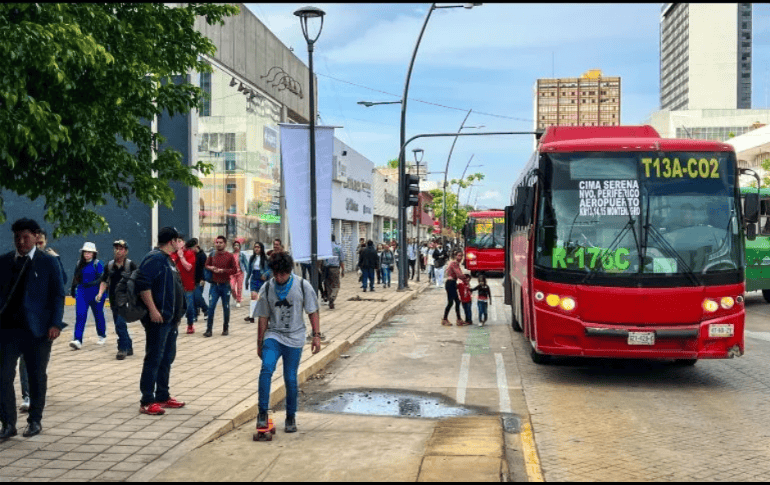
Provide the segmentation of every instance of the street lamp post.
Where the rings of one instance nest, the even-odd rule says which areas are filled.
[[[313,52],[314,44],[321,34],[325,12],[319,8],[308,6],[297,10],[293,14],[299,17],[303,35],[308,45],[309,67],[309,113],[310,123],[309,127],[310,169],[310,192],[311,214],[311,283],[317,295],[318,289],[317,246],[318,246],[317,235],[316,168],[315,137],[315,98],[313,64]],[[320,18],[320,24],[317,35],[311,39],[308,28],[308,21],[313,18]]]
[[[408,97],[408,92],[411,75],[419,46],[429,20],[433,10],[441,8],[452,8],[463,7],[469,9],[482,4],[470,3],[459,5],[437,6],[436,3],[432,3],[427,13],[423,24],[415,45],[406,76],[403,95],[401,101],[400,139],[399,158],[399,184],[401,188],[399,192],[399,233],[398,238],[401,251],[405,250],[406,242],[406,196],[403,186],[405,178],[405,155],[406,133],[406,112]],[[405,257],[399,257],[399,275],[398,290],[400,291],[408,287],[406,275],[407,262]]]
[[[420,248],[420,226],[422,217],[421,204],[421,198],[418,193],[417,218],[416,227],[417,231],[416,238],[417,264],[416,273],[416,280],[419,284],[420,278],[421,257]],[[414,148],[413,152],[416,165],[418,181],[419,179],[419,170],[420,164],[424,156],[424,150],[420,148]],[[418,160],[418,154],[420,155]]]

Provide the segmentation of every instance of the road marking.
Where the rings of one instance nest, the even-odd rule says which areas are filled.
[[[512,413],[508,386],[502,354],[496,352],[495,354],[497,381],[500,399],[500,413]]]
[[[744,336],[751,338],[757,339],[759,340],[770,341],[770,332],[756,332],[752,331],[744,330]]]
[[[456,400],[457,404],[465,404],[466,390],[468,380],[469,372],[470,354],[464,353],[462,356],[461,364],[458,382]]]
[[[492,322],[497,322],[498,317],[497,314],[496,305],[493,304],[488,306],[489,310],[489,315],[491,318]]]
[[[522,425],[521,438],[523,452],[525,460],[525,465],[529,482],[545,482],[542,474],[530,422],[527,422]]]

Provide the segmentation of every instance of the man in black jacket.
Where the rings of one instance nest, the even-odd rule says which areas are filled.
[[[203,289],[206,282],[204,280],[204,269],[207,256],[204,251],[200,248],[197,238],[193,238],[186,242],[186,247],[193,249],[196,253],[196,258],[195,281],[196,286],[194,294],[195,312],[195,320],[197,322],[199,310],[202,310],[204,318],[207,318],[208,310],[208,306],[203,296]]]
[[[369,283],[370,291],[374,292],[374,270],[378,263],[378,256],[372,240],[366,242],[366,247],[359,254],[358,266],[362,272],[362,286],[364,293],[366,290],[368,280]]]
[[[19,357],[23,355],[29,376],[30,392],[30,406],[27,420],[28,425],[22,436],[29,437],[39,434],[42,429],[41,423],[47,389],[47,367],[50,357],[52,343],[60,334],[65,325],[62,321],[65,295],[62,276],[59,264],[56,259],[35,248],[40,227],[35,220],[24,218],[16,221],[12,226],[16,250],[0,256],[0,420],[2,424],[0,431],[0,442],[17,435],[16,424],[17,417],[14,385],[15,371]]]

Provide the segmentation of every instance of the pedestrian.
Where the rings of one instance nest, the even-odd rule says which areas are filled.
[[[423,242],[420,248],[420,252],[419,261],[420,272],[424,274],[426,269],[427,262],[428,244],[427,242]]]
[[[377,253],[375,247],[374,249],[373,241],[369,240],[365,249],[359,253],[358,267],[362,270],[362,288],[365,293],[368,282],[370,291],[370,292],[374,292],[374,269],[378,263]]]
[[[141,393],[140,404],[140,413],[151,415],[163,415],[166,408],[181,408],[186,404],[170,396],[170,379],[171,367],[175,358],[179,324],[186,311],[186,303],[182,281],[176,265],[170,257],[175,250],[174,244],[180,237],[176,229],[169,227],[162,227],[157,235],[158,246],[148,253],[140,263],[134,288],[149,311],[141,320],[146,336],[145,355],[139,385]]]
[[[394,259],[393,253],[388,245],[384,245],[383,250],[380,256],[379,262],[380,270],[382,274],[382,278],[383,288],[389,288],[391,285],[391,274],[393,269]]]
[[[357,256],[360,260],[360,256],[363,250],[365,250],[366,246],[366,245],[364,237],[359,239],[359,244],[357,248]],[[358,281],[361,282],[363,281],[363,272],[359,270],[359,276]]]
[[[16,400],[14,384],[17,363],[23,355],[29,381],[29,413],[27,419],[28,426],[23,433],[24,438],[34,436],[42,432],[42,419],[47,390],[47,368],[50,357],[52,344],[66,325],[62,321],[65,294],[61,267],[55,258],[36,248],[40,227],[36,221],[22,217],[11,225],[15,250],[0,256],[0,423],[0,443],[17,435],[16,425],[17,421]]]
[[[411,238],[407,247],[407,252],[409,271],[409,279],[414,279],[415,272],[415,268],[417,256],[417,250],[415,240]]]
[[[117,337],[117,349],[116,360],[124,360],[126,356],[133,355],[132,341],[127,328],[127,322],[117,311],[115,291],[119,282],[124,274],[130,275],[137,267],[136,263],[127,258],[128,250],[128,243],[123,239],[114,241],[113,245],[114,253],[114,259],[108,262],[107,267],[102,276],[99,289],[96,300],[100,302],[103,300],[103,295],[107,292],[113,317],[113,320]]]
[[[443,286],[444,278],[445,267],[444,266],[448,258],[446,251],[443,246],[439,245],[434,249],[433,256],[435,277],[436,281],[436,286],[439,288]]]
[[[183,285],[185,301],[186,300],[187,334],[194,334],[195,306],[195,283],[196,255],[192,249],[187,248],[182,235],[181,234],[171,242],[173,251],[170,257],[175,264]]]
[[[222,305],[224,320],[222,336],[226,336],[229,334],[230,302],[230,276],[236,273],[236,263],[233,254],[226,250],[226,238],[221,235],[216,237],[215,244],[216,252],[206,260],[206,268],[212,272],[213,278],[210,285],[209,302],[209,307],[206,332],[204,333],[204,337],[212,337],[214,315],[218,300],[222,298]]]
[[[233,296],[236,301],[236,308],[240,308],[241,306],[243,287],[244,286],[245,272],[247,270],[248,262],[245,255],[241,251],[241,243],[236,240],[232,244],[234,258],[236,265],[236,273],[230,276],[230,282]]]
[[[82,347],[84,331],[89,307],[94,317],[98,338],[98,345],[103,345],[106,341],[106,326],[103,308],[104,300],[97,301],[96,298],[105,268],[103,263],[97,259],[98,254],[95,244],[91,242],[86,242],[80,251],[81,255],[75,269],[71,289],[71,295],[76,301],[76,321],[73,340],[68,345],[74,350],[78,350]]]
[[[459,264],[462,259],[462,252],[456,250],[453,254],[453,259],[449,264],[446,270],[446,279],[445,288],[447,295],[447,305],[445,309],[444,316],[441,323],[446,326],[452,326],[448,319],[448,314],[454,303],[457,320],[457,326],[463,326],[469,324],[461,319],[460,312],[460,307],[461,303],[457,291],[457,280],[465,280],[467,284],[467,277],[460,268]]]
[[[426,260],[427,272],[429,280],[429,284],[431,283],[435,283],[435,277],[434,264],[433,253],[436,245],[432,242],[427,246],[426,256]]]
[[[269,268],[267,264],[268,258],[265,253],[264,244],[260,242],[255,242],[253,248],[253,253],[248,262],[247,268],[246,285],[250,287],[251,295],[250,312],[244,321],[255,323],[254,315],[261,287],[271,276]]]
[[[283,247],[281,239],[277,238],[275,238],[273,242],[273,248],[267,252],[267,256],[269,257],[273,254],[279,252],[286,252],[285,248]]]
[[[274,276],[261,288],[256,310],[258,321],[258,332],[257,351],[262,363],[259,379],[257,428],[267,427],[271,382],[279,357],[282,359],[284,380],[286,392],[286,408],[285,433],[297,432],[296,418],[298,391],[297,374],[305,338],[306,327],[302,312],[309,314],[312,331],[311,351],[315,355],[320,349],[320,330],[319,305],[315,291],[309,282],[292,273],[294,263],[290,255],[283,252],[270,256],[269,264]]]
[[[472,325],[472,295],[470,285],[469,276],[466,274],[467,279],[461,279],[457,281],[457,292],[464,311],[465,318],[464,322],[468,325]]]
[[[488,318],[488,305],[492,305],[491,298],[491,289],[487,284],[485,276],[483,274],[479,274],[478,279],[478,285],[470,290],[473,291],[478,291],[477,298],[477,303],[479,316],[480,326],[483,326],[486,322]]]
[[[380,264],[378,264],[375,269],[375,273],[377,281],[376,281],[378,285],[382,283],[382,276],[381,271]],[[379,243],[381,244],[377,244],[377,248],[378,262],[379,260],[380,262],[384,244]]]
[[[399,253],[398,244],[394,238],[391,242],[391,252],[393,253],[394,261],[394,267],[400,271],[399,260]]]
[[[194,321],[197,322],[199,310],[202,310],[204,318],[207,318],[208,306],[203,295],[203,290],[206,282],[204,279],[204,272],[207,256],[204,251],[200,248],[198,238],[192,238],[186,242],[186,247],[193,250],[196,254],[195,273],[195,286],[194,295],[195,317]]]
[[[340,287],[340,280],[344,275],[344,253],[342,246],[337,243],[334,234],[331,235],[332,247],[332,257],[326,260],[325,264],[326,274],[325,284],[329,305],[329,309],[335,309],[335,303]]]

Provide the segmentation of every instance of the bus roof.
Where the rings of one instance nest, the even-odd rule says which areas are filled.
[[[756,187],[740,187],[740,194],[756,193],[757,190]],[[770,196],[770,188],[765,187],[767,188],[760,188],[759,191],[760,196],[764,197],[766,196]]]
[[[468,213],[467,217],[472,218],[470,217],[476,218],[499,217],[504,217],[505,214],[503,210],[496,210],[492,210],[480,211],[473,211]]]
[[[640,126],[598,126],[594,127],[576,126],[549,126],[543,135],[540,139],[541,145],[568,140],[604,138],[660,138],[658,133],[651,125],[642,125]]]

